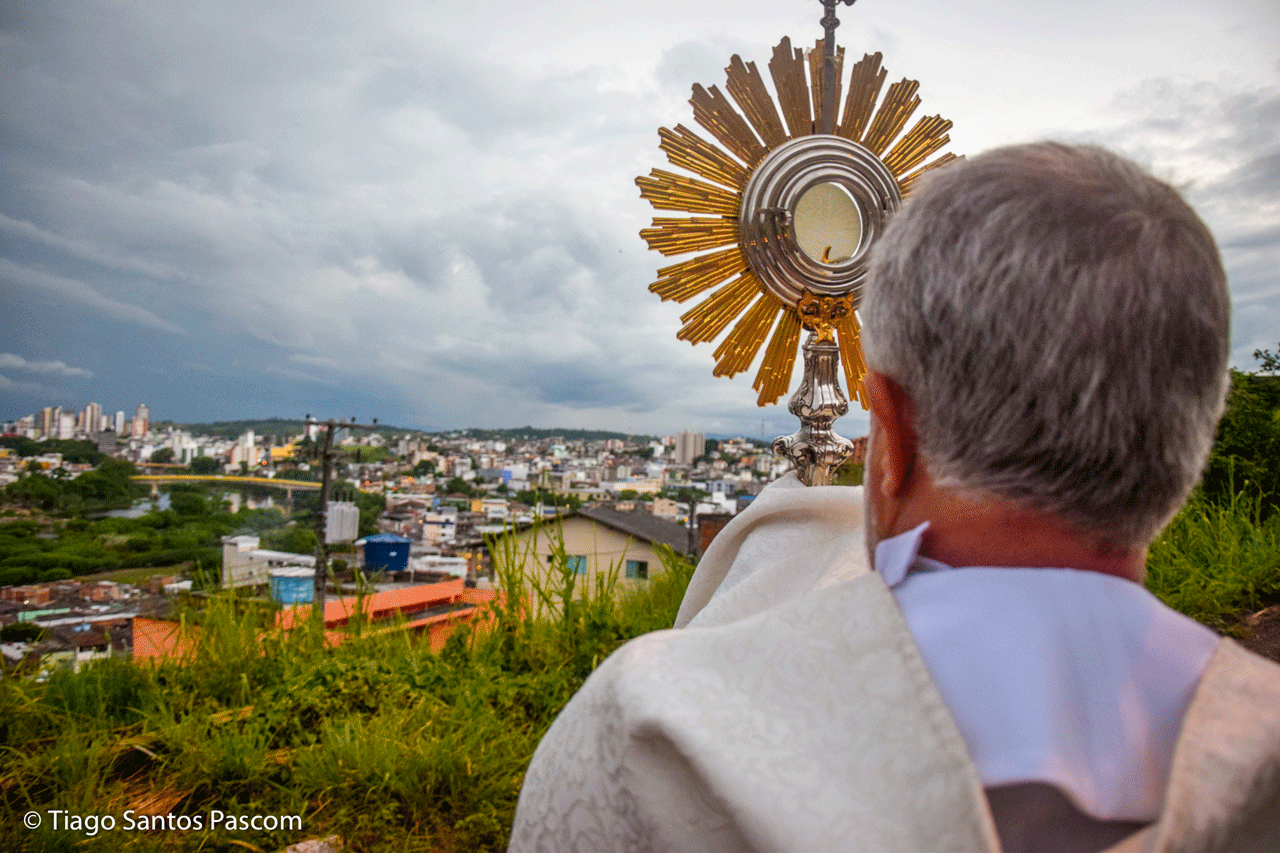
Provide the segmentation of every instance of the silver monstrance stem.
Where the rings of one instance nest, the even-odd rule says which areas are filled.
[[[848,403],[838,383],[839,349],[834,341],[821,339],[817,333],[811,333],[803,346],[804,362],[804,376],[800,386],[790,400],[789,411],[800,419],[801,427],[796,433],[775,439],[772,446],[774,454],[791,458],[801,482],[809,486],[832,485],[834,473],[854,452],[854,445],[850,440],[835,433],[833,429],[834,421],[848,412]]]

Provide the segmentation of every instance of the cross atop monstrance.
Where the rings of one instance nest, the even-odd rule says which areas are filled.
[[[823,96],[822,101],[824,105],[832,104],[835,99],[835,88],[839,75],[836,59],[835,29],[839,26],[840,22],[835,13],[836,7],[842,2],[851,7],[856,0],[821,0],[825,13],[820,22],[824,29],[822,73],[821,83]],[[820,132],[826,134],[835,134],[835,110],[825,109],[819,121]]]
[[[733,325],[714,350],[716,376],[732,376],[749,368],[768,339],[753,385],[760,406],[774,404],[790,387],[802,329],[806,330],[803,379],[788,407],[802,422],[798,432],[775,440],[773,452],[789,457],[806,485],[828,485],[854,448],[831,427],[849,408],[839,383],[837,364],[842,365],[850,396],[863,404],[863,364],[856,311],[866,275],[868,251],[919,175],[957,158],[949,153],[925,162],[948,142],[951,122],[938,116],[923,116],[905,135],[902,131],[920,103],[917,81],[902,79],[880,96],[887,75],[880,53],[864,55],[851,69],[842,103],[844,49],[835,46],[836,6],[855,0],[822,0],[825,36],[808,52],[792,47],[788,36],[775,47],[768,66],[776,100],[755,65],[734,55],[726,69],[728,98],[715,86],[692,85],[693,119],[715,139],[713,143],[683,126],[659,129],[660,145],[671,164],[698,177],[657,169],[635,181],[655,209],[689,214],[681,217],[658,217],[640,235],[663,256],[699,253],[662,269],[650,289],[663,299],[684,302],[711,289],[712,293],[683,315],[677,338],[693,343],[712,342]]]

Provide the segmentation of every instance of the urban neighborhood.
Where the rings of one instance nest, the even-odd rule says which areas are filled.
[[[83,505],[85,518],[142,518],[217,505],[245,524],[185,548],[156,550],[149,566],[146,549],[117,559],[111,547],[97,549],[100,566],[81,556],[58,565],[55,552],[24,547],[0,553],[0,627],[10,638],[0,647],[7,666],[80,666],[86,661],[117,654],[146,659],[181,652],[175,613],[215,589],[235,590],[285,609],[313,604],[320,543],[327,568],[325,623],[336,630],[358,606],[428,635],[439,648],[457,622],[472,619],[494,594],[491,543],[508,537],[530,567],[545,570],[556,554],[589,585],[598,575],[614,573],[620,588],[646,581],[673,557],[700,555],[721,528],[791,465],[757,439],[713,439],[692,430],[658,437],[550,430],[465,430],[436,434],[311,419],[213,425],[209,428],[152,421],[148,405],[110,414],[94,402],[77,411],[52,407],[1,425],[0,486],[8,486],[6,515],[33,521],[27,543],[52,544],[58,536],[42,511],[55,508],[36,483],[72,487],[106,463],[128,470],[128,505],[94,511],[92,500]],[[330,443],[330,481],[323,497],[325,444]],[[866,438],[855,441],[857,467]],[[127,549],[137,538],[115,535]]]

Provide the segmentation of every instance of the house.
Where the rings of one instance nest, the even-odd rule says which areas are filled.
[[[368,631],[405,630],[426,636],[430,649],[440,651],[450,635],[461,623],[484,625],[488,617],[486,606],[497,596],[493,589],[467,588],[462,578],[452,578],[445,581],[351,597],[327,599],[324,606],[325,638],[330,645],[337,645],[352,636],[343,629],[356,620],[364,622]],[[132,647],[134,660],[182,659],[195,648],[201,629],[199,625],[187,625],[173,619],[133,618]],[[281,609],[277,618],[278,629],[288,632],[306,623],[311,617],[312,607],[307,603]]]
[[[684,526],[641,509],[621,510],[613,505],[586,506],[551,523],[525,529],[514,534],[517,553],[524,556],[526,572],[535,563],[544,570],[553,563],[553,556],[562,543],[569,565],[578,574],[594,579],[597,574],[616,569],[619,580],[641,582],[664,570],[659,555],[659,546],[668,546],[678,554],[689,554],[689,532]]]
[[[48,629],[45,638],[35,645],[32,651],[43,659],[44,665],[61,667],[78,672],[85,663],[117,655],[126,657],[130,654],[131,644],[125,641],[130,635],[132,619],[97,623],[86,622],[76,625],[56,625]]]

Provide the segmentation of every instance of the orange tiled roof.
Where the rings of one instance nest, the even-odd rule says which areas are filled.
[[[364,597],[328,598],[325,603],[324,620],[327,628],[343,624],[362,610],[371,618],[376,619],[388,617],[398,612],[415,612],[430,607],[463,600],[465,587],[461,579],[447,581],[401,589],[375,593]],[[289,629],[311,618],[311,605],[300,605],[281,612],[280,621],[281,627]]]

